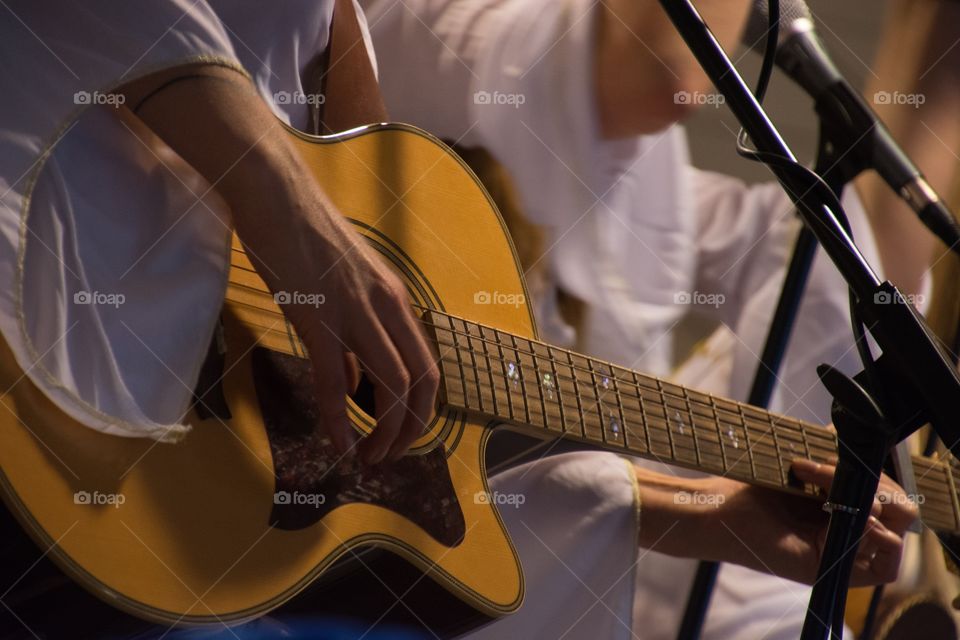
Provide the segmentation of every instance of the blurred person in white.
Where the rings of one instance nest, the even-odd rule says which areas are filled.
[[[320,283],[339,304],[286,309],[311,354],[318,380],[339,382],[319,386],[323,429],[346,452],[354,448],[344,408],[349,353],[358,357],[384,398],[405,397],[405,403],[384,402],[375,433],[358,444],[364,462],[376,463],[402,455],[431,413],[438,375],[397,279],[346,225],[288,144],[275,118],[306,129],[309,105],[278,100],[280,93],[302,91],[305,68],[325,49],[334,4],[353,10],[351,0],[293,1],[264,11],[261,3],[208,1],[137,4],[104,0],[62,3],[54,13],[38,3],[12,1],[5,8],[18,19],[0,23],[0,58],[32,62],[0,70],[0,184],[0,331],[26,376],[64,412],[85,425],[110,434],[174,442],[189,435],[183,420],[222,300],[231,227],[248,246],[257,268],[272,290],[310,290]],[[823,516],[815,502],[782,497],[723,478],[687,479],[634,467],[611,454],[578,454],[503,475],[492,486],[514,491],[535,481],[543,499],[509,516],[535,590],[520,615],[493,630],[515,629],[518,637],[629,636],[633,589],[629,568],[639,552],[637,543],[676,555],[732,561],[807,581],[813,580]],[[582,264],[557,276],[594,309],[617,309],[622,319],[591,317],[582,347],[604,356],[598,336],[637,326],[651,327],[642,337],[618,339],[617,360],[650,350],[646,370],[666,372],[668,350],[656,341],[677,311],[667,302],[692,281],[694,223],[665,213],[689,207],[681,173],[669,169],[662,177],[672,185],[660,194],[643,193],[665,222],[649,240],[661,263],[641,296],[620,261],[634,249],[626,245],[596,254],[571,241],[557,266]],[[519,28],[510,46],[475,43],[492,55],[551,51],[547,43],[566,32],[555,52],[576,54],[541,69],[563,68],[558,94],[538,73],[522,78],[498,61],[490,66],[524,83],[538,80],[543,91],[530,105],[551,99],[594,123],[585,81],[591,56],[568,44],[589,36],[594,20],[571,14],[574,3],[533,3],[543,16],[517,18],[517,3],[502,3],[497,13]],[[673,134],[601,143],[593,128],[551,138],[595,189],[614,178],[632,179],[617,162],[663,145],[660,161],[672,166],[685,164],[682,141]],[[882,508],[861,552],[856,577],[867,582],[893,579],[898,564],[901,534],[915,513],[894,506]],[[555,181],[556,167],[542,161],[543,151],[523,143],[513,160],[534,172],[520,182],[541,186],[566,215],[590,211],[574,180]],[[660,89],[652,93],[644,123],[633,122],[634,109],[607,114],[611,137],[660,128],[676,116],[677,103]],[[658,13],[657,52],[677,58],[683,77],[696,77],[695,64]],[[748,3],[704,2],[704,11],[732,34]],[[73,303],[84,291],[123,294],[126,303],[115,307]],[[720,508],[676,503],[678,489],[723,497]],[[803,463],[793,468],[803,480],[829,487],[831,469]],[[636,91],[635,102],[650,88],[608,77],[598,88],[603,94]],[[536,543],[567,560],[568,573],[559,580],[555,564],[529,553]],[[624,234],[600,225],[606,205],[589,215],[591,228],[608,231],[603,244],[624,240]],[[599,160],[586,163],[580,145],[603,147]],[[471,18],[471,5],[452,2],[451,7]],[[634,320],[658,314],[659,324],[638,325]],[[517,133],[497,125],[500,137]],[[606,198],[630,196],[618,188]],[[443,134],[452,128],[430,124]]]
[[[537,311],[546,339],[625,366],[667,376],[675,365],[672,328],[694,308],[723,324],[701,353],[675,376],[678,382],[743,399],[748,393],[799,223],[779,184],[748,187],[733,178],[694,169],[689,163],[683,129],[673,124],[699,105],[717,103],[704,76],[656,2],[565,0],[362,0],[380,58],[380,85],[392,117],[424,127],[464,148],[483,147],[502,164],[515,185],[523,214],[543,232],[541,260],[530,272]],[[847,293],[843,280],[822,252],[816,260],[771,408],[813,422],[830,423],[830,399],[816,378],[815,367],[823,361],[854,374],[860,366],[849,327]],[[704,638],[798,637],[810,593],[807,587],[727,564],[722,568],[705,629]],[[673,638],[676,633],[696,563],[657,552],[655,544],[637,560],[633,631],[637,638]],[[737,45],[745,11],[744,3],[725,3],[722,12],[711,15],[712,2],[698,2],[698,8],[729,52]],[[871,228],[854,193],[842,200],[860,247],[872,265],[880,266]],[[534,543],[525,565],[562,580],[567,567]],[[571,298],[581,303],[577,326],[570,326],[561,310]],[[637,466],[687,477],[691,472],[639,460]],[[589,628],[580,624],[570,633],[587,635]]]

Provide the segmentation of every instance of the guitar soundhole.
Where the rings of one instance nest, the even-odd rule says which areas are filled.
[[[279,529],[294,530],[310,526],[338,507],[352,503],[374,504],[394,511],[418,525],[439,542],[448,546],[458,545],[465,536],[465,521],[448,471],[443,446],[422,455],[408,455],[396,462],[367,466],[355,459],[342,457],[328,437],[322,435],[311,368],[308,360],[257,347],[251,357],[255,389],[271,448],[276,476],[275,494],[271,522]]]

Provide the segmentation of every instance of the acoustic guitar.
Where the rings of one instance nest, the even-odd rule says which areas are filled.
[[[363,127],[334,136],[314,137],[290,130],[293,143],[340,211],[405,281],[412,303],[440,355],[442,379],[436,416],[407,457],[368,468],[339,456],[328,439],[317,433],[318,418],[305,349],[235,238],[224,314],[221,388],[202,395],[191,419],[195,429],[178,445],[103,435],[70,420],[25,379],[3,344],[1,385],[12,390],[0,399],[0,487],[6,504],[35,540],[61,568],[94,594],[121,610],[166,625],[232,624],[258,617],[282,605],[316,581],[342,580],[338,560],[366,566],[370,547],[388,550],[416,569],[416,583],[436,584],[485,617],[503,616],[522,606],[524,583],[520,562],[488,493],[484,451],[493,430],[502,425],[545,439],[566,438],[589,446],[662,461],[792,493],[816,493],[793,480],[788,469],[795,456],[827,461],[837,453],[836,436],[821,427],[682,387],[540,342],[510,238],[486,193],[456,155],[430,135],[408,125],[388,124]],[[936,460],[915,457],[923,522],[946,535],[960,531],[956,468]],[[374,428],[370,405],[360,396],[347,400],[352,424],[362,434]],[[337,304],[319,292],[276,292],[316,304]]]

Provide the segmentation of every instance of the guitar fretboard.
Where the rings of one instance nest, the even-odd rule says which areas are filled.
[[[422,319],[437,344],[441,355],[442,399],[448,405],[534,430],[540,436],[569,438],[629,454],[790,491],[804,490],[790,480],[789,466],[797,456],[827,463],[835,458],[838,446],[835,434],[819,426],[684,387],[582,355],[433,310],[423,310]],[[238,322],[252,329],[260,345],[299,357],[307,357],[304,347],[234,236],[229,287],[226,297]],[[960,508],[956,488],[960,481],[957,465],[915,455],[913,461],[920,497],[919,506],[924,523],[937,530],[960,533]]]
[[[436,311],[426,311],[423,317],[439,348],[444,402],[450,406],[533,429],[543,435],[561,437],[738,480],[793,491],[805,491],[789,474],[791,462],[798,457],[826,463],[835,459],[838,445],[836,435],[823,427],[680,386],[612,364]],[[939,530],[960,531],[960,514],[956,494],[957,470],[935,459],[913,458],[920,494],[918,501],[924,522]]]

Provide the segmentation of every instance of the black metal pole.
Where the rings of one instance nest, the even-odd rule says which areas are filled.
[[[765,407],[769,405],[778,375],[795,322],[817,246],[816,237],[804,226],[798,235],[785,279],[747,401],[751,405]],[[678,640],[695,640],[701,636],[719,571],[721,563],[701,560],[698,565],[677,636]]]
[[[690,0],[661,0],[661,5],[746,132],[800,212],[801,217],[849,285],[858,318],[863,318],[883,352],[882,362],[865,361],[869,380],[880,381],[883,388],[867,388],[826,367],[820,376],[834,397],[834,418],[840,437],[840,460],[828,504],[832,509],[827,539],[802,636],[806,640],[825,637],[842,614],[846,586],[851,571],[858,533],[862,530],[878,478],[854,468],[849,459],[870,459],[870,471],[880,471],[887,449],[921,425],[918,415],[930,420],[945,439],[960,444],[960,414],[955,399],[960,396],[960,376],[917,312],[890,283],[882,283],[863,257],[837,217],[842,211],[831,211],[829,195],[817,190],[817,178],[801,168]],[[898,417],[910,415],[910,419],[891,422],[874,397],[886,391],[880,402]]]

